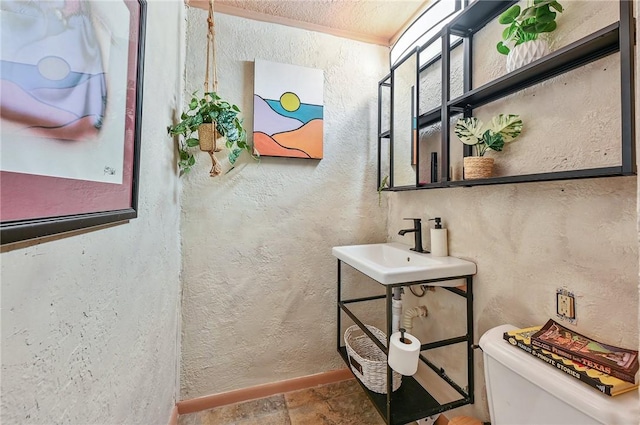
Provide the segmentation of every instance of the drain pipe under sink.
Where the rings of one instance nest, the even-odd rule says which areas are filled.
[[[398,332],[400,328],[400,325],[402,313],[402,302],[401,298],[402,294],[402,288],[400,287],[393,288],[392,311],[392,334]]]
[[[404,314],[402,324],[404,329],[408,331],[413,328],[413,319],[416,317],[425,317],[429,314],[426,306],[418,306],[407,310]]]

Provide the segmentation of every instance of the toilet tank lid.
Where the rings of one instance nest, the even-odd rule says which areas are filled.
[[[503,333],[518,328],[512,325],[502,325],[487,331],[480,339],[479,344],[483,351],[486,363],[487,355],[530,382],[587,415],[604,424],[638,424],[640,420],[640,398],[637,390],[611,397],[601,393],[575,378],[553,368],[518,348],[510,345],[503,338]]]

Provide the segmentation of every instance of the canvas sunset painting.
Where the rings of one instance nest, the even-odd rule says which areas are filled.
[[[254,111],[254,146],[262,156],[307,158],[312,159],[323,159],[323,71],[315,69],[255,59]]]

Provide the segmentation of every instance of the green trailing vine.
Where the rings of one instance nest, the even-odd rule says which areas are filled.
[[[388,187],[388,180],[389,176],[387,174],[382,180],[380,185],[377,190],[378,194],[379,206],[381,206],[381,200],[382,192],[384,188]]]
[[[179,123],[168,127],[168,133],[173,136],[178,136],[178,147],[179,155],[178,164],[181,175],[189,172],[195,163],[194,152],[199,145],[198,129],[202,124],[215,123],[215,130],[226,139],[225,144],[228,151],[228,160],[233,166],[243,150],[248,152],[254,159],[258,159],[258,155],[247,142],[247,134],[243,126],[243,121],[240,117],[241,110],[235,105],[224,100],[215,92],[205,92],[203,97],[197,98],[197,91],[192,94],[192,98],[188,106],[188,110],[184,111],[181,115]]]

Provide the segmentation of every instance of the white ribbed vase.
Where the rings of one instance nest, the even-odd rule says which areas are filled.
[[[507,72],[511,72],[532,62],[541,58],[550,53],[549,47],[547,42],[543,40],[532,40],[513,47],[507,56]]]

